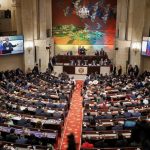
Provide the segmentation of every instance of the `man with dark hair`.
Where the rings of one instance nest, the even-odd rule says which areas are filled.
[[[6,141],[11,142],[15,142],[18,138],[16,134],[15,133],[15,129],[12,128],[10,131],[10,134],[6,135]]]
[[[140,142],[140,144],[143,150],[149,150],[150,148],[150,137],[149,139],[150,131],[150,127],[149,122],[145,121],[137,121],[136,125],[132,130],[131,138],[132,142],[136,142],[137,146]]]
[[[37,74],[39,74],[39,71],[38,64],[36,64],[33,69],[32,72],[32,73]]]
[[[75,138],[73,133],[72,133],[67,136],[68,142],[68,146],[67,150],[76,150],[76,145]]]

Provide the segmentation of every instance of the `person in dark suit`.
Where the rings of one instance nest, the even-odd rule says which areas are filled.
[[[137,110],[135,110],[132,114],[133,117],[141,117],[141,113]]]
[[[3,51],[2,52],[3,54],[10,53],[13,51],[13,47],[15,47],[19,44],[13,45],[10,41],[9,43],[9,38],[6,38],[5,41],[7,42],[3,43]]]
[[[15,142],[18,138],[18,137],[15,133],[15,129],[12,128],[10,131],[10,134],[6,135],[6,141],[11,142]]]
[[[130,118],[132,115],[130,111],[129,113],[127,109],[124,110],[126,111],[122,114],[126,117],[124,118]]]
[[[84,46],[80,47],[78,49],[78,54],[81,55],[86,55],[86,48],[85,50]]]
[[[116,73],[116,66],[113,66],[113,74],[115,77]]]
[[[119,66],[118,72],[118,76],[122,75],[122,66]]]
[[[4,123],[4,120],[2,116],[0,116],[0,123]]]
[[[15,140],[16,144],[27,144],[28,139],[27,138],[26,139],[24,135],[20,135],[16,141]]]
[[[118,133],[118,140],[116,142],[116,147],[126,147],[124,146],[128,145],[128,141],[125,139],[121,133]]]
[[[38,137],[37,139],[34,134],[31,134],[28,138],[28,143],[26,144],[35,145],[39,145]]]
[[[137,65],[135,65],[134,69],[133,67],[135,77],[137,77],[139,73],[139,69]]]
[[[24,126],[27,122],[27,120],[23,117],[22,116],[21,120],[18,121],[17,125],[20,126]]]
[[[69,134],[67,138],[68,138],[68,146],[67,150],[76,150],[76,145],[75,138],[73,133]]]
[[[118,124],[118,122],[115,122],[113,128],[112,126],[112,130],[123,130],[123,126]]]
[[[56,57],[54,55],[52,58],[52,65],[55,65],[56,63]]]
[[[39,74],[39,69],[38,64],[36,64],[33,69],[32,72],[34,74]]]
[[[44,106],[46,105],[42,102],[40,101],[42,100],[39,100],[34,104],[39,107],[40,106]]]
[[[31,122],[29,118],[26,122],[26,124],[24,126],[28,128],[32,128],[33,126],[32,127]]]
[[[36,115],[41,115],[45,112],[44,111],[41,107],[40,105],[36,110]]]
[[[96,50],[95,55],[95,56],[99,56],[100,55],[98,50]]]
[[[97,131],[106,130],[106,127],[100,124],[99,125],[95,125],[97,126],[95,127]]]

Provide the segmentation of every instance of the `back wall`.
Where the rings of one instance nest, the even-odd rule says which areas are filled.
[[[60,54],[61,52],[60,50],[64,51],[68,45],[71,49],[75,49],[80,45],[84,46],[89,45],[88,47],[91,45],[96,45],[101,48],[104,47],[110,47],[106,49],[112,50],[114,46],[115,41],[116,27],[116,9],[117,1],[115,0],[104,0],[106,1],[100,0],[92,0],[94,1],[86,0],[66,0],[68,1],[62,0],[54,0],[56,1],[52,1],[52,8],[53,30],[53,34],[55,46],[56,54],[59,50]],[[87,7],[89,11],[89,15],[86,17],[80,17],[80,13],[79,15],[80,10],[83,6]],[[93,49],[96,50],[98,49],[94,47],[92,47],[91,52]]]

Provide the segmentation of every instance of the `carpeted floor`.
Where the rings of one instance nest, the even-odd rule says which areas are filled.
[[[83,83],[83,81],[79,80],[78,80],[74,91],[73,94],[71,103],[70,108],[65,124],[64,130],[61,141],[60,142],[59,150],[66,150],[67,148],[67,135],[71,133],[73,133],[75,135],[75,139],[77,144],[77,149],[79,150],[81,138],[82,130],[82,120],[83,116],[82,103],[81,91]]]

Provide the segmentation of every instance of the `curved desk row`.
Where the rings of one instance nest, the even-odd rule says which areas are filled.
[[[69,73],[67,74],[71,74],[84,75],[89,74],[97,72],[99,74],[104,74],[102,75],[108,74],[109,76],[110,72],[110,66],[79,66],[63,65],[55,65],[54,68],[54,72],[56,72],[58,74],[64,72]]]

